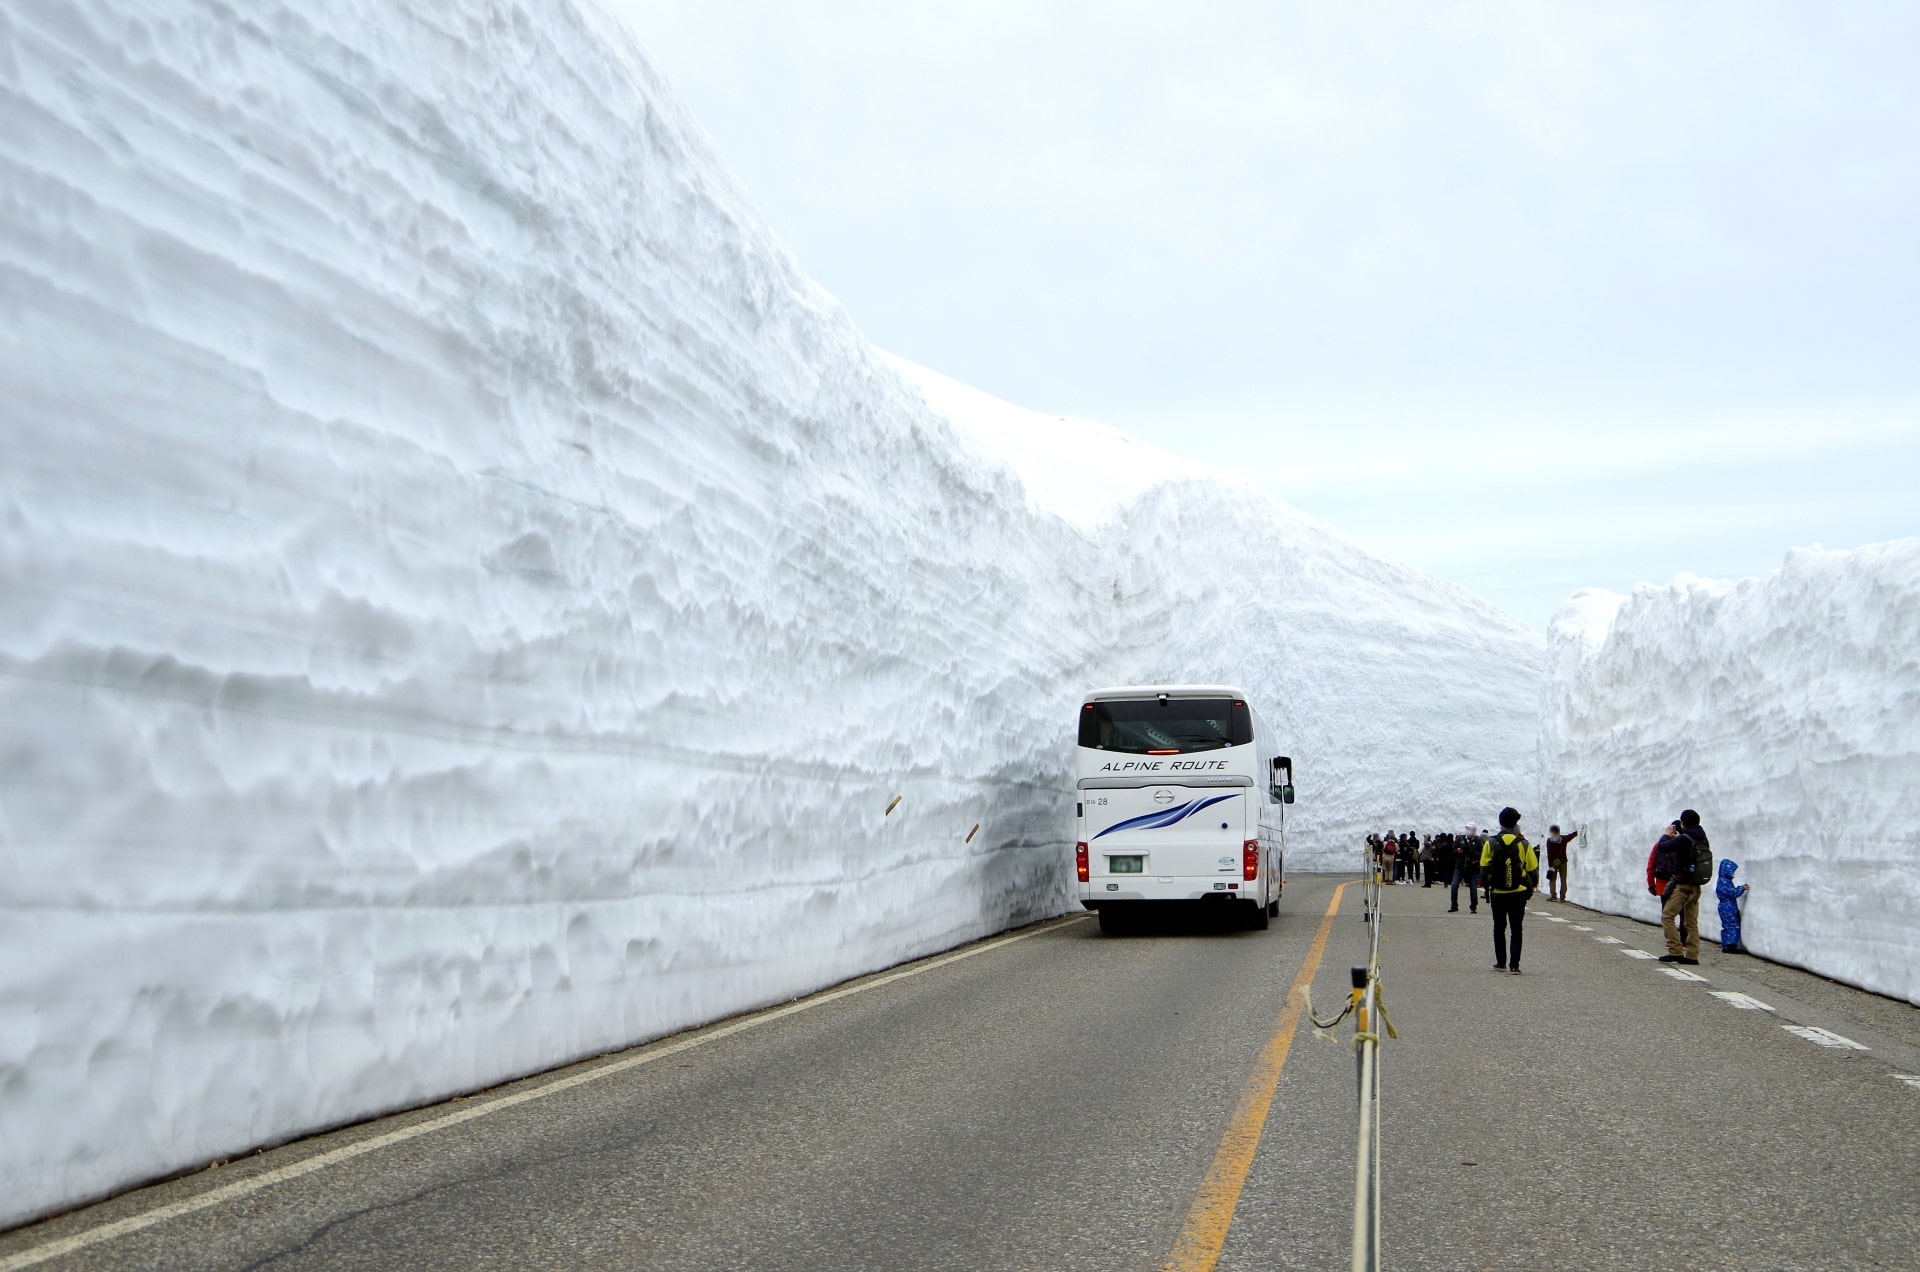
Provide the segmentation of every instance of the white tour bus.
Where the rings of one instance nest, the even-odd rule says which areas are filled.
[[[1080,715],[1077,754],[1076,861],[1079,895],[1084,907],[1098,912],[1103,931],[1120,931],[1151,902],[1202,901],[1234,905],[1249,927],[1264,929],[1277,912],[1282,883],[1284,810],[1293,800],[1291,759],[1274,753],[1273,739],[1239,688],[1213,685],[1157,685],[1100,689],[1087,694]]]

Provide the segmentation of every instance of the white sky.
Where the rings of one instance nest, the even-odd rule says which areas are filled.
[[[1862,2],[1367,3],[1048,3],[1041,0],[608,0],[686,101],[766,220],[877,345],[1025,407],[1098,419],[1181,453],[1243,472],[1386,554],[1458,581],[1538,626],[1574,588],[1766,572],[1794,545],[1848,546],[1920,532],[1920,4]]]

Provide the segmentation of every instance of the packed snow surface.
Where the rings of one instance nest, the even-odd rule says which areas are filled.
[[[0,1222],[20,1220],[146,1177],[640,1041],[1071,908],[1071,730],[1086,687],[1147,679],[1243,683],[1297,759],[1291,868],[1348,863],[1369,826],[1476,819],[1534,786],[1532,732],[1545,644],[1470,595],[1369,555],[1306,516],[1096,425],[1024,413],[877,353],[760,224],[617,22],[567,3],[329,4],[27,0],[0,13],[0,1093]]]
[[[1687,807],[1698,811],[1717,858],[1739,863],[1737,881],[1749,884],[1742,940],[1752,952],[1920,1004],[1920,714],[1920,538],[1846,551],[1795,550],[1778,571],[1734,584],[1683,578],[1664,588],[1644,587],[1630,597],[1593,591],[1576,594],[1555,616],[1542,726],[1542,812],[1586,828],[1572,855],[1571,896],[1586,905],[1657,921],[1659,902],[1646,891],[1645,858],[1664,826]],[[1718,939],[1717,900],[1708,888],[1699,910],[1705,937]]]

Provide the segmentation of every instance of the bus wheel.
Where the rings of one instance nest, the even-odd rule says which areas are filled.
[[[1276,899],[1268,904],[1267,908],[1267,914],[1271,917],[1278,917],[1279,913],[1279,901]]]
[[[1127,908],[1122,906],[1104,906],[1098,910],[1100,928],[1103,933],[1111,935],[1123,934],[1131,931],[1133,925]]]
[[[1270,919],[1270,912],[1269,907],[1255,901],[1246,903],[1248,912],[1247,919],[1247,927],[1252,930],[1265,930],[1269,927]]]

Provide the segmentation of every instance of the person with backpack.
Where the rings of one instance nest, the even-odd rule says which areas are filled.
[[[1525,907],[1539,881],[1539,855],[1518,830],[1521,813],[1508,806],[1499,813],[1500,832],[1484,841],[1480,863],[1482,880],[1488,890],[1493,919],[1494,970],[1519,975]],[[1510,951],[1507,935],[1511,929]]]
[[[1698,905],[1703,885],[1712,875],[1712,856],[1696,810],[1685,810],[1655,845],[1654,876],[1663,889],[1662,928],[1668,951],[1658,961],[1688,965],[1698,965]],[[1706,875],[1702,882],[1696,882],[1703,858]]]

